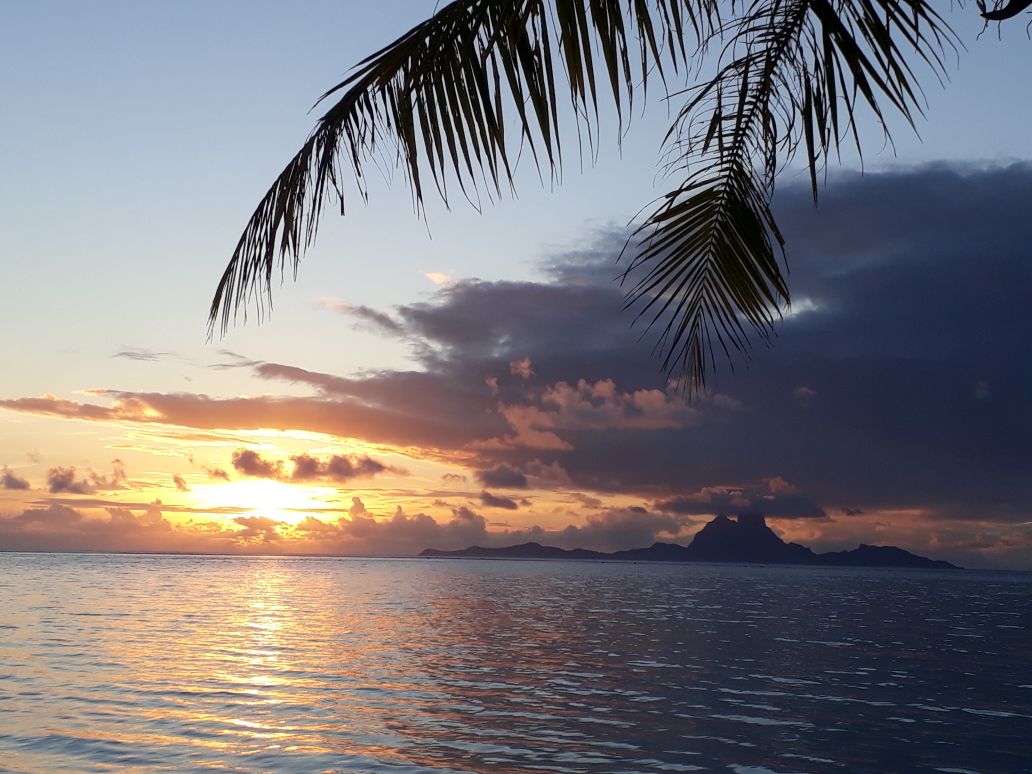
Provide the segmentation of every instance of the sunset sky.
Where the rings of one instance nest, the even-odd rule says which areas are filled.
[[[477,212],[463,203],[428,206],[428,223],[417,219],[402,180],[374,185],[368,207],[352,197],[346,218],[329,215],[295,282],[276,289],[274,314],[206,341],[206,314],[216,283],[252,208],[313,126],[312,102],[354,63],[433,11],[430,1],[338,2],[0,4],[0,142],[3,280],[0,284],[0,549],[325,553],[411,555],[423,549],[536,542],[606,550],[685,541],[714,514],[763,513],[778,533],[821,551],[885,543],[969,566],[1032,569],[1032,217],[1032,106],[1023,72],[1030,45],[1020,24],[981,36],[973,5],[951,15],[966,46],[946,90],[926,78],[929,108],[919,139],[897,124],[895,154],[872,133],[862,176],[855,158],[832,170],[816,211],[804,176],[789,170],[780,181],[775,207],[787,239],[794,301],[772,347],[718,373],[707,396],[687,406],[651,354],[652,339],[623,312],[616,260],[635,212],[666,189],[655,164],[668,113],[659,100],[634,119],[620,154],[614,135],[583,174],[570,158],[560,187],[541,189],[530,167],[520,176],[520,197]]]

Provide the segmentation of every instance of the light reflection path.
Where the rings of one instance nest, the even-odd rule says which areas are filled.
[[[449,771],[672,772],[759,767],[772,771],[1023,770],[1032,754],[1032,575],[581,563],[0,554],[0,771]]]

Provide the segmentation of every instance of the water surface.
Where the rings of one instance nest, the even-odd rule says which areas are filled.
[[[1032,579],[1030,575],[632,563],[180,557],[108,555],[0,554],[0,769],[15,772],[161,770],[221,771],[560,772],[1032,771]]]

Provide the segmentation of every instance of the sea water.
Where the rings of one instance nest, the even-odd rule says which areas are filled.
[[[16,772],[99,771],[621,772],[1032,771],[1032,576],[1025,574],[580,562],[0,554],[0,770]]]

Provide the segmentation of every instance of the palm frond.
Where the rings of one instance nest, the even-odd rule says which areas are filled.
[[[345,167],[364,199],[367,164],[384,159],[403,168],[418,210],[422,211],[427,172],[444,203],[450,200],[449,182],[477,207],[481,196],[496,197],[513,186],[517,150],[527,147],[542,176],[559,176],[562,163],[561,125],[575,125],[582,147],[593,150],[597,141],[599,101],[607,98],[615,105],[620,131],[638,90],[651,78],[684,69],[689,49],[684,41],[710,35],[717,22],[716,0],[453,0],[430,18],[358,64],[345,80],[328,91],[320,100],[338,99],[319,120],[310,137],[272,185],[249,220],[219,284],[210,309],[209,328],[226,330],[238,312],[254,302],[260,319],[266,311],[275,269],[297,271],[299,261],[314,239],[325,203],[335,198],[344,212]]]
[[[741,4],[715,36],[723,44],[714,78],[684,92],[685,102],[667,136],[668,173],[684,173],[684,181],[656,204],[635,233],[637,252],[624,275],[639,274],[628,295],[628,306],[638,307],[638,317],[661,330],[657,345],[669,374],[688,377],[680,382],[689,395],[704,387],[707,372],[715,366],[717,350],[728,358],[748,352],[753,336],[768,342],[790,296],[775,246],[785,248],[770,207],[776,175],[802,148],[815,201],[819,177],[829,157],[850,140],[862,154],[856,119],[865,107],[888,133],[887,114],[892,109],[912,125],[924,106],[913,63],[917,59],[940,78],[945,74],[944,55],[956,42],[946,23],[922,0],[758,0]]]
[[[993,9],[987,9],[984,0],[979,0],[978,5],[982,17],[988,21],[1003,21],[1017,16],[1032,5],[1032,0],[1010,0],[1006,3],[996,2]]]

